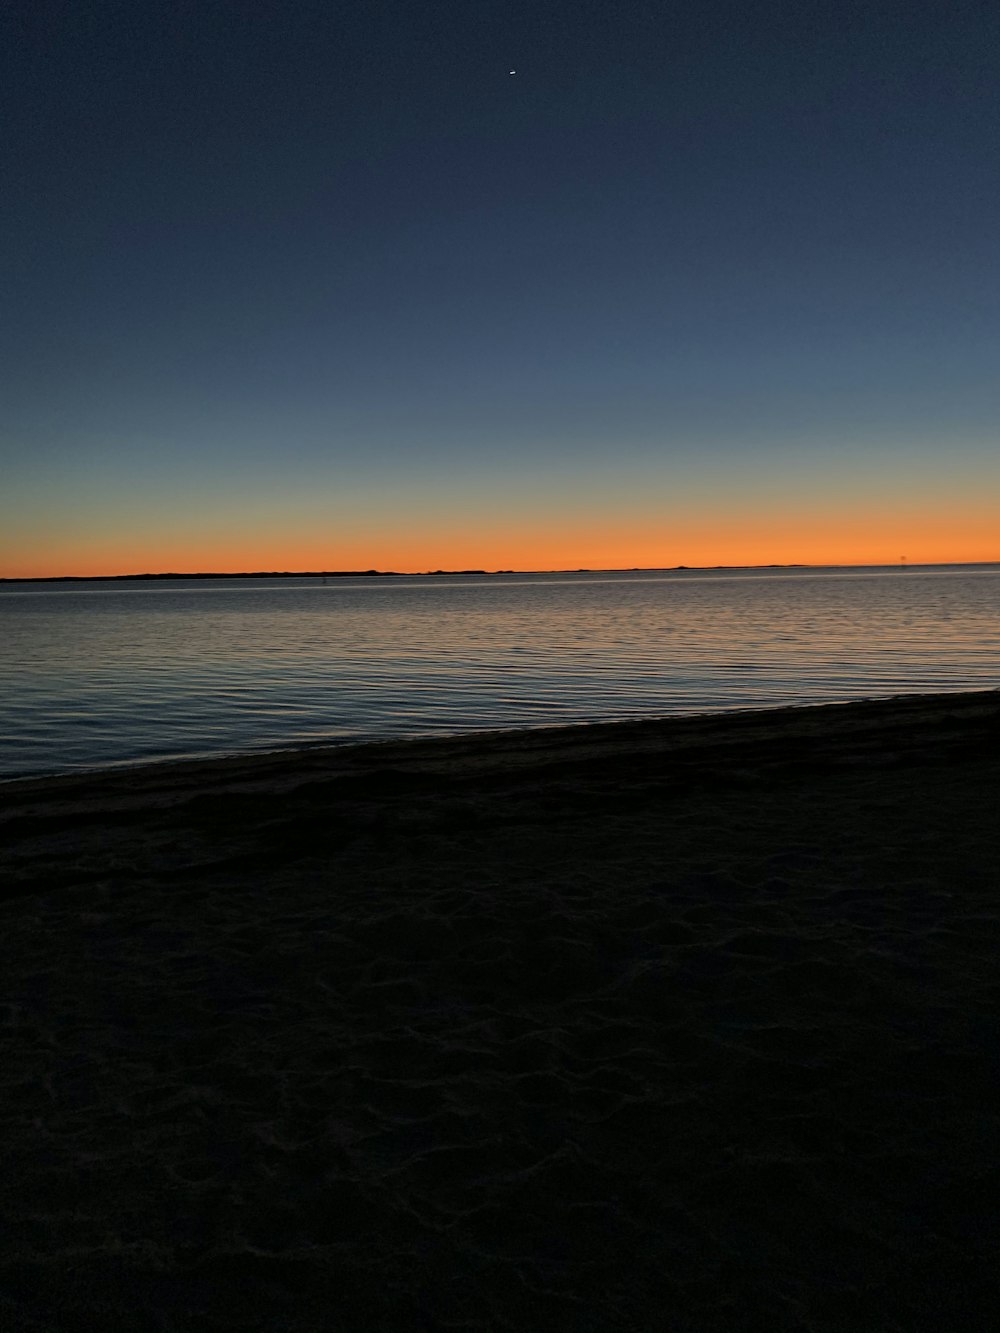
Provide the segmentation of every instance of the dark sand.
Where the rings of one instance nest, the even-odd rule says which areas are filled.
[[[523,1330],[532,1333],[698,1330],[988,1330],[999,1325],[1000,1086],[1000,696],[996,693],[382,745],[12,783],[0,788],[2,855],[0,1329],[49,1333],[166,1330]]]

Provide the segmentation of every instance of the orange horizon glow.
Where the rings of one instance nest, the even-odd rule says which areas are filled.
[[[365,539],[355,531],[340,541],[304,531],[296,536],[273,532],[263,541],[186,536],[185,541],[152,531],[147,537],[80,534],[0,558],[0,578],[13,579],[108,576],[147,573],[220,573],[377,570],[410,573],[467,569],[514,572],[589,569],[752,567],[772,565],[845,566],[1000,562],[999,517],[991,506],[989,512],[941,513],[915,512],[890,516],[859,513],[849,516],[726,516],[708,523],[703,517],[659,522],[582,522],[579,515],[552,524],[546,531],[516,530],[518,525],[494,521],[471,530],[455,523],[442,525],[436,538],[415,530]]]

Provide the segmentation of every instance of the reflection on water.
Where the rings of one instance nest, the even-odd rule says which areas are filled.
[[[1000,566],[879,570],[799,570],[371,579],[0,585],[0,775],[59,771],[88,765],[372,738],[827,701],[935,690],[1000,686]]]

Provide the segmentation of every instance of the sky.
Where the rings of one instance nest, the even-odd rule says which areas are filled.
[[[0,25],[0,577],[264,569],[594,568],[724,564],[1000,560],[1000,10],[993,0],[670,3],[666,0],[365,0],[6,0]]]

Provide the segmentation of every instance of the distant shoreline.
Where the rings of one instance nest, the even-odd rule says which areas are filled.
[[[492,577],[520,574],[555,573],[566,574],[583,573],[666,572],[674,572],[697,568],[731,569],[742,568],[804,568],[804,565],[731,566],[693,567],[680,565],[671,567],[629,567],[617,569],[583,568],[551,570],[530,570],[442,569],[411,572],[379,569],[347,570],[267,571],[178,573],[174,572],[100,575],[50,576],[34,576],[27,578],[0,577],[0,582],[30,582],[129,581],[230,579],[329,578],[393,577],[426,578],[457,576],[471,576]]]
[[[59,575],[22,577],[0,576],[0,583],[98,582],[185,580],[318,578],[328,579],[401,577],[410,578],[430,578],[464,576],[491,577],[534,574],[657,573],[791,569],[936,568],[955,568],[1000,565],[1000,561],[956,561],[907,564],[813,564],[798,562],[752,565],[676,566],[545,569],[522,570],[518,569],[442,569],[410,572],[394,570],[340,570],[205,572],[182,573],[177,572],[88,575]]]

